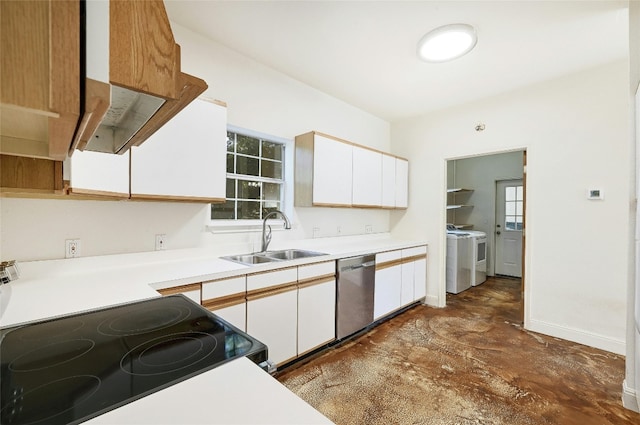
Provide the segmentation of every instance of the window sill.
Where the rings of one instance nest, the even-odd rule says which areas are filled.
[[[218,221],[211,220],[206,226],[207,231],[214,234],[229,233],[244,233],[262,231],[263,220],[216,220]],[[272,227],[272,231],[276,231],[282,229],[284,226],[284,220],[280,219],[269,219],[267,224]]]

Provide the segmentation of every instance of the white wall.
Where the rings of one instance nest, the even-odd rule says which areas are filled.
[[[407,213],[392,213],[392,230],[395,235],[424,237],[430,245],[427,301],[440,306],[445,305],[445,237],[442,231],[445,221],[446,160],[454,158],[520,149],[527,149],[527,221],[525,326],[530,329],[620,353],[625,351],[626,293],[628,274],[628,236],[630,231],[629,184],[633,177],[629,165],[628,62],[621,61],[474,103],[392,124],[394,153],[412,158],[414,164],[410,169],[410,206]],[[595,187],[604,191],[605,201],[587,201],[586,190]],[[474,128],[479,121],[486,124],[486,131],[476,132]]]
[[[155,233],[166,233],[168,249],[187,248],[199,246],[230,246],[236,244],[259,244],[259,233],[222,234],[210,235],[204,228],[209,206],[203,205],[149,202],[41,200],[1,198],[0,203],[0,258],[19,261],[64,258],[64,239],[80,238],[82,242],[82,256],[89,256],[154,250]],[[172,23],[176,40],[181,46],[183,71],[203,78],[209,85],[206,96],[227,102],[229,124],[288,139],[312,130],[318,130],[338,137],[386,151],[390,151],[390,127],[389,123],[290,78]],[[372,225],[374,233],[389,231],[389,212],[370,210],[297,208],[294,214],[295,222],[293,231],[274,232],[273,241],[312,237],[314,228],[319,228],[319,237],[335,236],[339,226],[343,235],[361,234],[365,232],[365,225]]]
[[[635,241],[636,235],[640,234],[637,221],[632,218],[632,228],[636,231],[630,233],[629,248],[629,266],[627,321],[627,343],[625,380],[623,386],[623,403],[625,407],[640,412],[640,288],[638,272],[640,264],[636,258],[640,252],[640,242]],[[640,176],[640,162],[637,147],[640,142],[637,138],[638,131],[637,127],[640,123],[635,106],[635,94],[640,82],[640,2],[629,1],[629,41],[630,63],[629,93],[630,103],[630,118],[631,124],[630,128],[631,150],[630,160],[636,171],[635,183],[630,189],[630,196],[635,202],[637,209],[637,194]]]

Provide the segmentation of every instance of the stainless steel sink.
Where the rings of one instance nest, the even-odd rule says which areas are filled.
[[[256,254],[246,254],[242,255],[234,255],[222,257],[220,258],[227,260],[243,264],[250,265],[266,263],[273,262],[278,260],[270,258]]]
[[[269,258],[272,258],[280,260],[292,260],[300,258],[314,257],[316,256],[329,255],[325,253],[304,250],[294,249],[287,249],[289,250],[274,251],[268,252],[261,254]]]
[[[246,265],[253,265],[273,262],[277,262],[325,255],[329,254],[319,252],[296,249],[286,249],[288,250],[271,251],[247,254],[226,256],[220,258]]]

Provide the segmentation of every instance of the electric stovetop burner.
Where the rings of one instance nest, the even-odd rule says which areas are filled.
[[[78,423],[225,363],[237,357],[246,356],[258,364],[268,359],[266,346],[182,295],[173,295],[0,330],[0,424],[73,424]]]

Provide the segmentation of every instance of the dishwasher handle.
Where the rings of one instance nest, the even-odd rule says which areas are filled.
[[[371,261],[353,265],[346,265],[339,268],[339,272],[343,272],[356,270],[364,268],[373,267],[375,267],[375,260]]]

